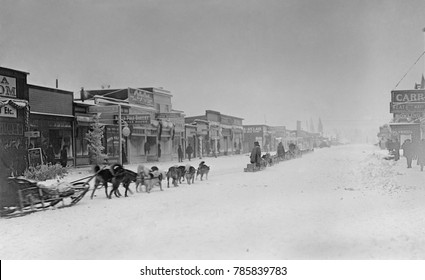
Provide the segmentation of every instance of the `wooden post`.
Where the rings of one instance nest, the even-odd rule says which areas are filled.
[[[22,192],[19,188],[18,192],[19,200],[21,214],[23,211],[23,201]]]
[[[121,109],[121,105],[118,105],[118,115],[119,133],[119,162],[122,166],[123,162],[122,147],[122,122]]]
[[[41,188],[37,189],[39,190],[39,194],[43,210],[44,212],[45,208],[44,201],[42,190]]]

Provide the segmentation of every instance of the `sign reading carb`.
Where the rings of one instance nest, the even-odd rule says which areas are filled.
[[[425,90],[421,89],[422,90],[395,90],[391,92],[391,101],[394,102],[425,102]]]

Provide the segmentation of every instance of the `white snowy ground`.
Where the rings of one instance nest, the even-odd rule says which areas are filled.
[[[150,193],[135,193],[129,197],[107,199],[103,189],[97,191],[97,196],[91,201],[89,192],[77,205],[68,208],[44,211],[12,219],[0,219],[0,260],[50,259],[124,259],[181,259],[263,259],[320,260],[425,259],[425,172],[420,172],[418,165],[407,170],[404,158],[397,162],[382,159],[388,153],[370,145],[348,145],[319,149],[298,159],[282,162],[261,172],[245,173],[243,169],[248,161],[247,155],[229,156],[202,159],[212,167],[208,181],[197,181],[192,185],[182,184],[178,187],[167,188],[165,181],[163,193],[157,187]],[[70,181],[89,175],[88,169],[75,169],[66,179]],[[178,162],[158,163],[160,169],[166,169]],[[190,162],[196,167],[201,160],[196,159]],[[130,169],[136,170],[136,165],[129,165]]]

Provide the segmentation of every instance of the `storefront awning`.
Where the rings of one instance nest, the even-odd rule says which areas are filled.
[[[140,105],[138,104],[132,104],[127,101],[120,100],[112,98],[108,98],[101,96],[94,96],[93,98],[95,99],[95,103],[99,105],[102,104],[109,104],[120,105],[124,107],[141,110],[141,111],[152,112],[156,112],[156,109],[152,107]]]
[[[74,116],[73,115],[61,114],[46,113],[38,112],[31,111],[30,113],[32,114],[39,115],[53,116],[60,117],[74,118]]]
[[[87,123],[93,122],[93,117],[89,116],[76,116],[76,121],[79,122],[89,122]]]
[[[390,127],[405,126],[410,126],[408,125],[415,126],[420,125],[420,123],[408,123],[405,122],[401,123],[389,123]]]

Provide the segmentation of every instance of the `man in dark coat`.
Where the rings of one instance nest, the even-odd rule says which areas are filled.
[[[250,158],[250,162],[254,164],[256,164],[257,167],[260,167],[261,161],[261,149],[259,143],[260,142],[254,142],[254,148],[252,150]]]
[[[407,163],[407,168],[412,168],[411,163],[412,165],[412,161],[414,154],[414,152],[413,145],[410,139],[406,139],[401,148],[403,149],[403,156],[406,157]]]
[[[68,155],[67,154],[67,145],[64,145],[61,151],[60,156],[60,161],[62,166],[65,167],[67,166]]]
[[[186,149],[186,152],[188,156],[189,161],[191,160],[191,156],[193,151],[193,149],[190,143],[189,144]]]
[[[179,145],[178,148],[177,153],[178,151],[178,161],[181,162],[183,161],[183,153],[181,145]]]
[[[150,144],[146,141],[144,145],[144,149],[145,155],[148,155],[150,151]]]
[[[161,146],[159,143],[157,147],[158,147],[158,158],[162,157],[161,156]]]
[[[283,159],[285,156],[285,150],[283,145],[281,141],[278,145],[277,152],[278,157]]]
[[[417,162],[418,166],[419,164],[420,166],[421,171],[423,171],[425,163],[425,139],[422,139],[418,146],[417,157],[418,157]]]
[[[46,157],[47,163],[49,163],[53,165],[55,164],[55,156],[53,146],[54,145],[50,144],[49,145],[46,151]]]

